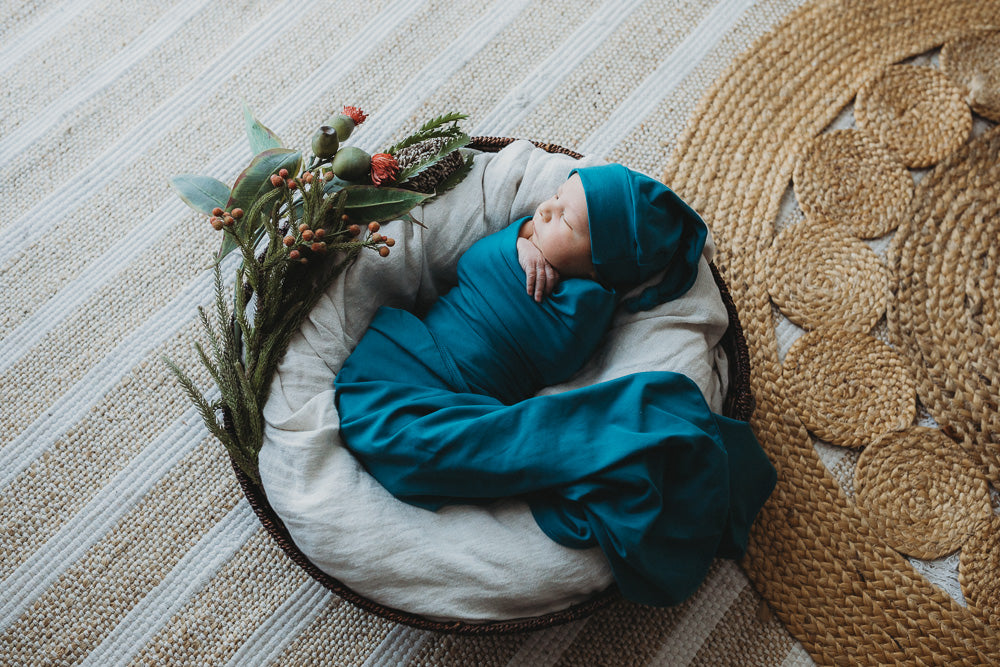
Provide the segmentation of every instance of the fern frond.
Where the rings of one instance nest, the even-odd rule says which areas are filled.
[[[196,342],[195,341],[194,346],[202,363],[209,372],[221,392],[225,393],[227,389],[224,385],[223,379],[218,368],[208,357],[200,343]]]
[[[221,349],[221,342],[218,334],[212,325],[205,310],[201,305],[197,308],[199,315],[201,324],[207,335],[213,352],[214,357],[217,363],[224,357]]]
[[[163,355],[161,359],[177,379],[179,383],[195,406],[210,432],[228,449],[234,448],[234,443],[230,435],[219,422],[216,413],[216,403],[210,404],[188,376],[169,358]]]
[[[417,131],[428,131],[450,122],[455,123],[461,120],[467,119],[469,115],[458,112],[452,112],[430,119],[423,124]]]

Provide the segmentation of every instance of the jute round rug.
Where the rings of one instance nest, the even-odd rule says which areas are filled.
[[[996,601],[996,568],[971,566],[998,561],[994,552],[962,558],[972,585],[964,585],[968,607],[963,607],[925,579],[868,523],[822,463],[796,410],[779,356],[765,266],[781,202],[799,157],[864,86],[896,63],[971,32],[1000,25],[1000,2],[975,0],[898,0],[873,3],[820,1],[797,10],[733,64],[702,99],[665,170],[664,179],[705,215],[721,248],[720,265],[733,291],[750,347],[757,410],[752,424],[779,473],[778,487],[760,515],[744,565],[755,585],[793,634],[821,663],[990,664],[1000,660],[999,628],[988,624],[996,612],[982,606]],[[978,357],[962,350],[970,402],[979,412],[964,422],[940,423],[995,482],[996,440],[996,356],[996,237],[983,230],[979,246],[959,242],[974,226],[948,223],[942,239],[923,244],[932,272],[975,264],[973,302],[953,320],[975,323],[973,350],[992,342],[992,351]],[[998,163],[996,132],[967,149],[981,159],[946,158],[941,170],[956,164],[963,173],[940,206],[928,200],[925,219],[958,219],[995,220],[998,181],[985,165]],[[935,325],[911,318],[917,358],[921,376],[913,379],[929,386],[920,399],[927,405],[935,391],[942,401],[941,417],[957,412],[955,391],[943,397],[940,357],[949,357],[948,343],[932,337]],[[991,523],[980,522],[974,542],[979,549],[997,549]],[[911,87],[907,92],[915,100],[943,93]],[[943,124],[954,114],[954,99],[948,98],[949,109],[941,109]],[[948,178],[933,171],[927,177],[932,184]],[[977,372],[976,359],[981,359],[987,373]],[[964,339],[960,330],[947,340]]]

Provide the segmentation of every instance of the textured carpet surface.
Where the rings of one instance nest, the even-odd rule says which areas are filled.
[[[226,455],[159,359],[166,354],[209,387],[192,345],[198,334],[196,307],[213,301],[210,258],[219,238],[202,217],[190,211],[167,185],[175,174],[201,172],[231,183],[250,158],[239,104],[243,101],[288,145],[305,148],[317,123],[343,104],[361,105],[371,116],[350,143],[378,151],[432,115],[461,109],[470,134],[527,137],[599,155],[658,176],[668,166],[718,222],[720,246],[740,238],[732,210],[714,206],[693,146],[708,140],[687,124],[693,118],[726,133],[705,93],[728,90],[711,84],[742,62],[740,56],[804,5],[803,0],[420,1],[316,2],[66,0],[47,2],[0,2],[0,273],[0,663],[8,664],[667,665],[793,665],[838,659],[807,617],[788,612],[795,589],[769,566],[776,555],[761,546],[741,565],[718,560],[698,594],[676,608],[655,610],[621,602],[582,621],[529,634],[481,637],[436,634],[389,622],[344,603],[297,568],[267,536],[243,497]],[[717,172],[732,179],[744,158],[782,162],[768,185],[780,200],[792,166],[781,152],[742,153],[734,145],[734,162]],[[821,130],[851,98],[837,88],[810,131]],[[773,458],[790,454],[770,426],[770,405],[758,426]],[[935,46],[924,38],[886,56],[888,63]],[[774,220],[779,201],[761,205],[759,222]],[[729,270],[753,278],[730,249]],[[735,285],[750,310],[757,306],[743,285]],[[834,473],[844,455],[825,456]],[[780,606],[775,615],[756,590]],[[820,3],[836,14],[841,3]]]

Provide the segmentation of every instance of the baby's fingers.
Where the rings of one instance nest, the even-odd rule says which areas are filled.
[[[545,272],[545,292],[546,296],[552,293],[560,280],[560,276],[553,266],[547,262],[544,264]]]
[[[536,275],[535,271],[529,268],[526,268],[526,290],[529,295],[533,294],[535,290]]]
[[[548,293],[546,289],[546,274],[544,264],[536,267],[535,271],[534,288],[534,300],[537,302],[541,302],[545,295]]]

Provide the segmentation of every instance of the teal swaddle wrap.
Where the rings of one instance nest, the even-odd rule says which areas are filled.
[[[541,387],[562,382],[578,371],[593,353],[609,325],[619,295],[615,288],[585,279],[563,279],[551,295],[538,304],[525,292],[525,273],[518,263],[516,240],[524,218],[474,244],[458,262],[458,285],[437,301],[423,319],[405,311],[383,307],[334,381],[343,440],[376,479],[401,500],[433,510],[447,504],[484,502],[517,495],[528,501],[539,527],[556,542],[578,548],[599,545],[607,557],[619,588],[627,598],[651,605],[675,605],[695,591],[715,556],[739,557],[745,549],[750,524],[775,484],[775,473],[747,424],[711,413],[697,386],[683,374],[647,371],[555,395],[533,396]],[[685,291],[676,283],[657,290],[655,297]]]

